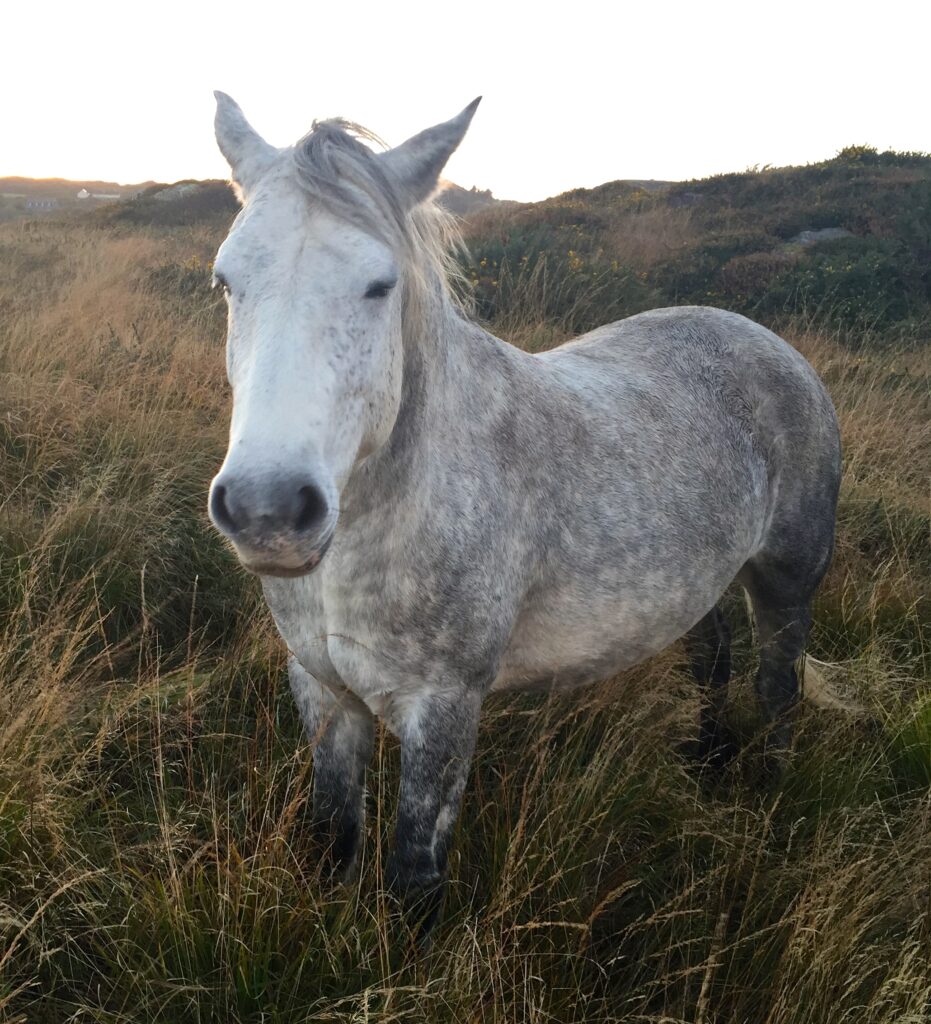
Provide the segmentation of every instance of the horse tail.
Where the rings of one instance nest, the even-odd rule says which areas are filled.
[[[856,702],[841,695],[828,681],[826,676],[840,667],[836,665],[818,660],[804,653],[796,664],[796,672],[800,682],[801,696],[818,708],[839,711],[852,716],[863,716],[867,714],[866,708]],[[755,631],[755,622],[752,603],[745,589],[744,596],[751,626]]]
[[[815,659],[809,655],[802,655],[799,675],[802,696],[817,707],[821,708],[841,711],[849,715],[862,716],[867,713],[864,707],[852,700],[845,698],[834,689],[826,678],[825,669],[829,672],[838,666]]]

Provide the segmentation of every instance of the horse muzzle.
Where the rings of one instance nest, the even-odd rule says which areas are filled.
[[[261,487],[221,471],[211,485],[208,507],[212,523],[232,544],[244,568],[256,574],[283,577],[298,577],[308,574],[318,567],[332,540],[336,523],[336,514],[323,489],[310,478],[290,478],[264,481]]]

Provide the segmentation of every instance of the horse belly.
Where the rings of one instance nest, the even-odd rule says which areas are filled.
[[[687,592],[673,587],[659,602],[643,590],[600,599],[591,595],[572,591],[546,597],[523,610],[517,621],[492,689],[569,689],[603,680],[656,654],[682,636],[715,604],[727,583],[709,582],[709,586]]]

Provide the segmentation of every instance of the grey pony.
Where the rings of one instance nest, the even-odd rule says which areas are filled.
[[[289,649],[290,684],[314,748],[314,816],[336,870],[347,875],[356,862],[363,825],[365,780],[377,715],[401,741],[400,799],[388,881],[399,894],[435,916],[446,877],[448,850],[474,750],[482,701],[493,691],[517,688],[564,689],[603,680],[685,636],[702,696],[698,754],[712,759],[721,751],[720,714],[729,675],[729,635],[717,602],[735,578],[749,595],[761,649],[756,687],[773,751],[788,749],[799,685],[795,667],[808,639],[811,599],[831,560],[840,472],[839,431],[831,401],[809,363],[782,338],[740,315],[702,306],[658,309],[607,325],[545,353],[530,355],[492,335],[464,314],[451,289],[444,220],[430,199],[443,166],[465,133],[476,105],[391,151],[374,153],[363,131],[340,120],[318,123],[296,146],[278,150],[259,138],[230,98],[218,93],[217,135],[244,198],[243,209],[216,259],[217,280],[230,295],[229,367],[235,397],[230,451],[211,488],[210,515],[248,567],[260,574],[270,610]],[[330,438],[354,437],[336,470],[338,442],[307,435],[300,449],[287,446],[306,421]],[[279,361],[299,349],[301,361],[284,373]],[[376,351],[384,354],[377,382],[368,369]]]

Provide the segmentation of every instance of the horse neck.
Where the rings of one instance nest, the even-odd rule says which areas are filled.
[[[445,290],[437,286],[431,289],[418,306],[410,311],[403,332],[404,356],[404,372],[401,405],[395,429],[403,431],[427,429],[437,409],[457,400],[460,390],[469,371],[463,350],[464,337],[472,326],[459,314]]]
[[[348,485],[355,495],[351,505],[359,508],[371,501],[380,502],[388,491],[398,492],[416,486],[424,461],[450,421],[462,424],[464,435],[468,430],[475,398],[489,382],[486,375],[494,370],[482,356],[483,350],[508,348],[504,343],[465,318],[458,310],[444,288],[436,284],[410,314],[411,322],[405,323],[404,338],[402,396],[396,421],[388,442],[355,472]]]

